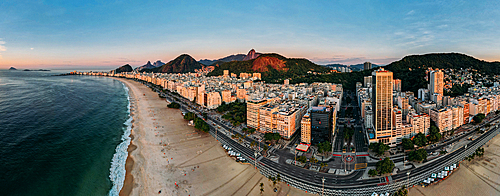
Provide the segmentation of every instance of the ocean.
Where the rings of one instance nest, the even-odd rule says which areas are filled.
[[[117,195],[122,186],[125,173],[124,167],[127,154],[127,147],[130,142],[129,136],[131,123],[128,90],[121,82],[110,78],[93,76],[53,76],[67,71],[53,71],[49,72],[0,70],[0,195]]]

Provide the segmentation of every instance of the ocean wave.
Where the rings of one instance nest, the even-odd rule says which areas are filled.
[[[128,102],[128,114],[129,118],[127,120],[124,124],[127,128],[124,128],[124,133],[121,138],[122,142],[116,147],[116,151],[112,159],[109,177],[113,185],[108,195],[113,196],[118,196],[123,186],[126,172],[125,167],[126,160],[128,156],[128,147],[131,141],[130,135],[132,127],[132,118],[130,115],[130,106],[129,89],[122,83],[126,93]]]

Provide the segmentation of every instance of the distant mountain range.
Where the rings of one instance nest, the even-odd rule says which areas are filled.
[[[158,60],[152,64],[151,63],[149,60],[145,65],[141,66],[135,68],[134,70],[141,71],[143,69],[149,69],[161,66],[165,64],[166,63],[161,62],[161,60]]]
[[[321,65],[332,69],[334,68],[341,67],[345,67],[349,68],[353,71],[360,71],[364,70],[364,64],[347,65],[341,64],[329,64],[325,65]],[[385,65],[382,65],[372,64],[372,68],[383,66]]]
[[[212,60],[207,59],[203,59],[199,61],[197,61],[205,65],[211,65],[218,61],[221,62],[239,61],[243,60],[246,56],[245,54],[234,54],[236,55],[231,55],[220,59]]]
[[[203,67],[203,65],[195,60],[190,55],[186,54],[183,54],[178,57],[164,65],[147,69],[142,69],[138,71],[144,72],[165,73],[182,73],[193,72],[196,70],[194,69],[199,69]]]
[[[236,61],[242,61],[254,59],[258,57],[262,53],[258,53],[253,49],[251,49],[248,53],[247,55],[243,54],[240,54],[230,55],[226,57],[214,60],[203,59],[197,62],[203,63],[201,64],[205,65],[221,64],[225,62]]]

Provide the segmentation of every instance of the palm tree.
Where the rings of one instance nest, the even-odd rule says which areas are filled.
[[[264,185],[261,181],[260,185],[261,189],[260,187],[260,194],[262,194],[264,190],[263,187]]]
[[[323,168],[328,166],[328,164],[326,163],[320,163],[320,166],[322,170]]]
[[[281,178],[279,174],[277,174],[276,178],[278,182],[281,182]]]

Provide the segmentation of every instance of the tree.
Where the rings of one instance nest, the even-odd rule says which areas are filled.
[[[431,124],[429,131],[429,135],[428,140],[432,142],[438,142],[442,137],[442,136],[440,132],[438,127],[436,126],[432,126]]]
[[[248,131],[251,135],[252,134],[257,130],[253,128],[249,128],[251,129],[248,129]]]
[[[184,115],[184,119],[189,120],[187,121],[193,120],[197,117],[196,116],[193,112],[189,112]]]
[[[297,161],[304,163],[308,160],[307,159],[305,156],[299,156],[297,159]]]
[[[266,145],[263,146],[264,151],[267,151],[268,150],[268,146]]]
[[[328,166],[328,164],[326,163],[320,163],[320,167],[323,168]]]
[[[402,188],[398,189],[394,194],[394,196],[408,196],[408,190],[407,190],[405,185],[403,185]]]
[[[423,133],[418,133],[413,139],[413,143],[418,146],[421,147],[426,145],[427,143],[427,139]]]
[[[474,124],[480,124],[483,120],[485,117],[486,116],[482,113],[481,113],[477,114],[477,115],[473,117]]]
[[[317,145],[318,149],[318,152],[321,153],[326,152],[330,152],[332,148],[332,146],[330,142],[326,141],[327,142],[320,143]]]
[[[281,135],[278,133],[265,133],[264,136],[265,140],[270,141],[273,143],[281,138]]]
[[[177,102],[173,102],[167,105],[168,108],[172,108],[176,109],[180,108],[180,104],[176,103]]]
[[[263,187],[264,185],[261,181],[260,185],[261,189],[260,187],[260,193],[262,194],[264,190]]]
[[[345,128],[344,131],[344,137],[346,141],[350,141],[351,140],[354,133],[354,129],[351,127],[349,128]]]
[[[410,139],[404,138],[402,140],[402,145],[405,150],[410,150],[414,149],[414,145],[413,143]]]
[[[376,169],[379,174],[392,173],[393,169],[394,169],[395,165],[392,160],[390,160],[387,156],[386,158],[376,163]]]
[[[319,161],[314,157],[313,156],[310,160],[311,163],[316,163]]]
[[[277,174],[276,179],[278,182],[281,182],[281,178],[279,174]]]
[[[378,174],[377,170],[372,169],[371,168],[368,172],[369,175],[373,177],[374,176],[378,175]]]
[[[420,150],[411,151],[408,156],[408,159],[411,161],[422,161],[427,159],[427,153],[425,149],[418,149]]]
[[[372,143],[369,145],[369,149],[371,149],[373,151],[379,156],[383,155],[389,148],[389,146],[381,142],[377,142],[379,143]]]

